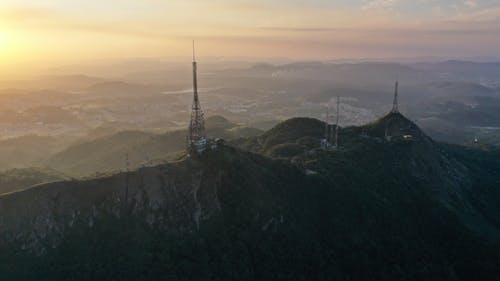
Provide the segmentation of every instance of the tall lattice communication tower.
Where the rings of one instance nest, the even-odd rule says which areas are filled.
[[[198,94],[197,73],[197,64],[195,55],[195,51],[194,40],[193,42],[193,60],[192,64],[193,72],[193,101],[191,111],[191,115],[187,139],[187,149],[188,155],[195,153],[199,153],[203,152],[206,148],[207,144],[206,136],[204,115],[201,107]]]

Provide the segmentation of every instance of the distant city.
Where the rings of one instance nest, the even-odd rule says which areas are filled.
[[[464,143],[477,136],[491,143],[498,143],[496,137],[500,122],[498,117],[500,78],[500,63],[477,63],[457,61],[448,61],[439,63],[414,63],[406,64],[384,63],[347,63],[341,64],[314,62],[285,64],[281,65],[261,64],[235,66],[224,62],[201,64],[199,69],[200,97],[206,116],[222,115],[235,122],[267,130],[280,121],[297,116],[306,116],[323,119],[325,106],[334,104],[336,96],[341,96],[341,126],[358,125],[364,124],[381,116],[386,112],[393,81],[399,76],[405,96],[400,105],[409,117],[436,139],[457,143]],[[186,128],[190,113],[191,91],[189,68],[173,63],[152,63],[147,61],[142,64],[118,64],[109,69],[113,76],[94,76],[90,73],[71,75],[56,75],[28,78],[24,81],[0,81],[0,139],[29,135],[80,137],[88,135],[100,129],[111,130],[144,130],[152,132],[163,132]],[[70,73],[78,73],[79,69],[76,65]]]

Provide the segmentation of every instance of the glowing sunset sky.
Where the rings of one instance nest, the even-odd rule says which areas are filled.
[[[200,56],[288,57],[294,59],[317,59],[422,56],[500,56],[500,0],[351,0],[286,0],[76,0],[0,0],[0,58],[3,65],[11,65],[21,61],[64,61],[122,57],[156,57],[185,56],[189,54],[190,40],[197,39]]]

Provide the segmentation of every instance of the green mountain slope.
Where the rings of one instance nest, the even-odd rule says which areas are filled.
[[[73,138],[67,137],[53,137],[31,135],[1,140],[0,141],[0,170],[6,170],[34,166],[42,166],[43,162],[52,155],[59,152],[67,146],[73,141]]]
[[[126,170],[126,158],[128,154],[129,169],[135,169],[145,164],[150,165],[156,163],[179,158],[179,153],[185,149],[186,135],[186,130],[179,130],[160,135],[136,131],[129,131],[121,132],[72,146],[50,158],[46,164],[47,166],[74,176],[86,176],[99,173],[122,171]],[[245,136],[254,136],[260,134],[260,130],[240,126],[231,122],[224,118],[219,116],[213,116],[206,119],[207,133],[209,137],[215,136],[230,139]]]
[[[27,168],[23,169],[14,169],[0,172],[0,194],[5,194],[18,191],[29,188],[35,185],[52,182],[60,181],[68,179],[67,177],[56,171],[44,168]]]
[[[286,156],[290,156],[294,154],[294,152],[301,153],[309,147],[316,147],[320,144],[320,139],[324,137],[325,131],[325,123],[312,118],[293,118],[277,125],[260,136],[252,137],[246,139],[242,139],[232,142],[236,145],[246,150],[270,156],[279,156],[283,153]]]

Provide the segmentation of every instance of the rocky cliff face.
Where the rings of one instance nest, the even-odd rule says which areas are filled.
[[[42,252],[47,245],[43,240],[50,237],[51,247],[55,247],[66,231],[76,222],[84,222],[91,229],[94,222],[103,216],[113,215],[117,218],[140,215],[148,225],[155,225],[163,229],[192,232],[199,229],[200,224],[214,216],[221,215],[222,207],[220,196],[232,196],[240,192],[249,192],[259,204],[265,205],[266,192],[262,189],[260,180],[275,177],[272,170],[266,170],[266,165],[259,167],[258,162],[265,161],[261,157],[237,151],[229,146],[203,156],[201,159],[189,159],[175,163],[139,169],[133,172],[117,174],[113,176],[82,181],[66,181],[49,184],[24,191],[0,197],[0,235],[24,242],[23,249],[31,248]],[[232,206],[239,209],[244,206]]]
[[[53,236],[54,247],[66,230],[72,227],[75,221],[84,222],[90,227],[103,214],[107,215],[112,214],[118,217],[147,212],[145,221],[150,224],[160,223],[167,227],[184,228],[188,229],[193,228],[197,220],[210,215],[216,208],[216,201],[204,200],[204,197],[216,197],[214,187],[208,182],[203,180],[206,176],[199,163],[189,162],[164,165],[151,168],[143,168],[134,172],[118,174],[110,177],[81,181],[65,181],[52,184],[1,197],[0,202],[0,226],[1,234],[27,241],[23,248],[36,248],[40,251],[45,246],[42,242],[45,238]]]

